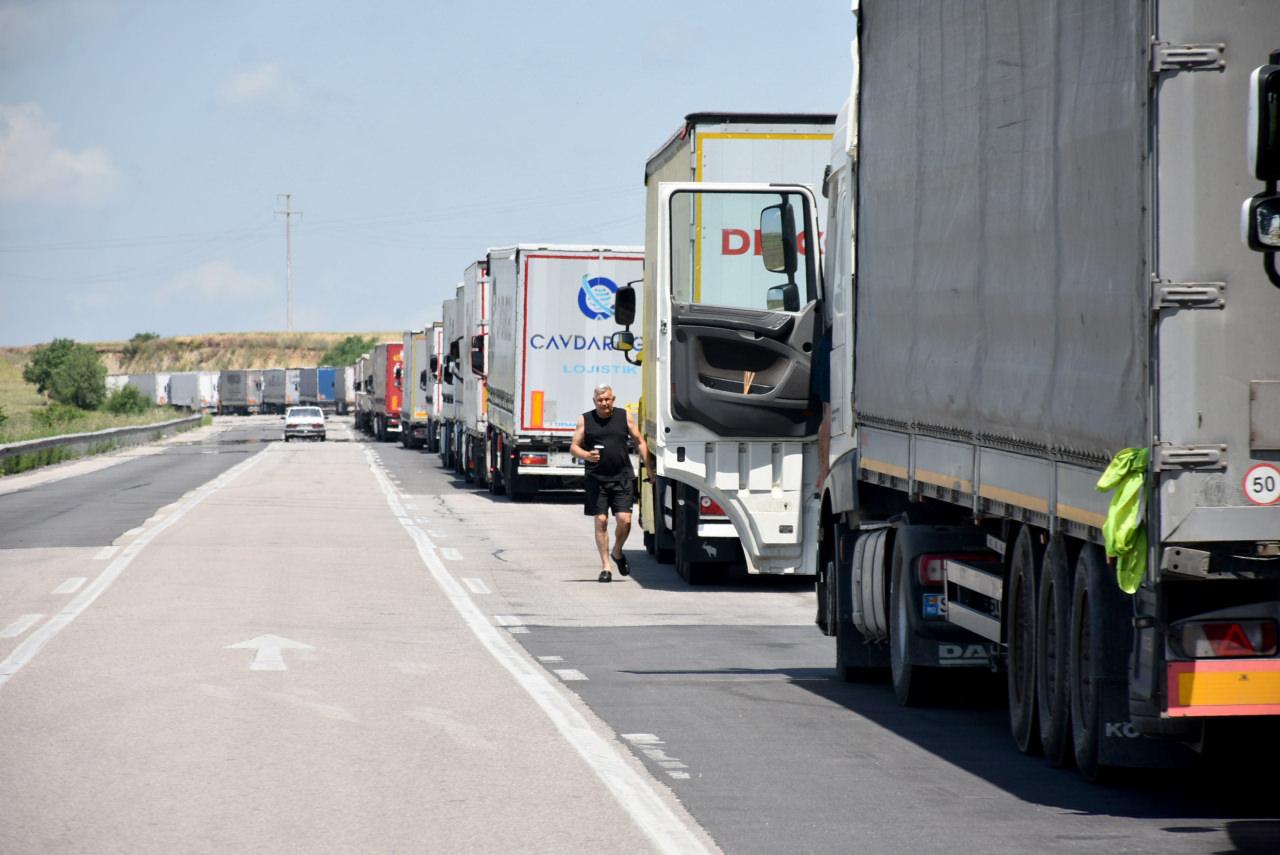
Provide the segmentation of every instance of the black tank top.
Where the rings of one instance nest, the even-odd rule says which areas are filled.
[[[630,437],[626,410],[616,407],[608,419],[601,418],[594,409],[583,414],[585,430],[582,448],[588,452],[601,445],[599,464],[585,463],[586,474],[600,481],[622,481],[634,479],[629,453],[628,444]]]

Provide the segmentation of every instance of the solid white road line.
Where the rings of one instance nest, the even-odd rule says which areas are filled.
[[[475,578],[464,578],[463,581],[474,594],[481,595],[486,595],[491,594],[491,591],[481,579]]]
[[[87,580],[85,577],[71,577],[64,582],[52,591],[52,594],[58,595],[73,594],[77,592]]]
[[[563,681],[587,681],[588,677],[579,670],[575,669],[554,669],[554,671]]]
[[[0,664],[0,689],[52,639],[74,620],[105,591],[143,549],[159,534],[185,516],[188,512],[259,461],[264,451],[238,464],[198,489],[190,498],[182,500],[168,517],[147,530],[137,529],[140,535],[125,547],[121,555],[115,559],[69,603],[9,654]]]
[[[611,792],[619,804],[660,852],[679,855],[707,852],[700,839],[661,798],[650,779],[633,768],[615,745],[599,734],[542,669],[528,659],[492,624],[437,556],[434,545],[421,529],[410,524],[406,529],[428,571],[478,640],[543,710],[554,725]],[[408,515],[389,481],[373,464],[375,456],[366,451],[371,470],[395,516],[404,520]]]
[[[15,638],[20,636],[26,632],[45,616],[42,614],[24,614],[0,631],[0,638]]]

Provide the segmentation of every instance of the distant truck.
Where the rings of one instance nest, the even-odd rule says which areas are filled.
[[[283,414],[287,408],[301,403],[300,369],[292,368],[288,369],[267,369],[263,371],[263,396],[262,401],[264,411]]]
[[[461,473],[466,481],[486,486],[490,479],[490,462],[487,447],[487,355],[486,346],[490,298],[490,282],[487,271],[487,260],[482,259],[469,265],[464,273],[462,321],[463,338],[460,363],[463,389],[463,398],[459,423],[461,432],[460,447]]]
[[[370,395],[370,431],[378,441],[389,441],[400,429],[400,413],[403,388],[403,344],[399,342],[385,342],[375,345],[371,358],[372,388]]]
[[[718,337],[712,329],[731,323],[723,311],[702,319],[711,307],[724,306],[728,312],[766,308],[765,288],[750,294],[751,283],[774,281],[763,265],[758,205],[750,197],[717,195],[682,209],[677,234],[664,234],[661,219],[675,214],[663,208],[662,185],[671,182],[787,182],[817,187],[829,157],[835,114],[717,113],[691,113],[645,166],[646,203],[644,323],[643,393],[638,422],[657,464],[653,479],[639,481],[639,511],[645,546],[660,562],[674,562],[677,574],[693,585],[711,580],[728,565],[743,562],[750,574],[814,574],[801,549],[802,515],[817,512],[801,481],[817,473],[816,420],[798,433],[788,425],[784,441],[755,424],[742,431],[723,414],[696,428],[693,413],[704,401],[712,410],[743,394],[759,402],[796,391],[778,386],[785,348],[771,331],[755,330]],[[674,435],[659,425],[658,406],[678,392],[681,426]],[[818,211],[816,223],[797,223],[797,232],[812,228],[822,235],[824,211]],[[674,337],[679,324],[690,326],[682,341]],[[739,468],[746,466],[752,474],[740,484]],[[767,514],[766,524],[754,522],[760,513]],[[808,407],[807,396],[796,412]]]
[[[583,464],[568,452],[578,416],[591,408],[593,388],[599,384],[612,385],[619,406],[635,412],[641,389],[639,368],[611,346],[616,291],[643,278],[643,248],[636,246],[545,245],[523,244],[490,250],[487,257],[492,297],[491,319],[484,342],[487,360],[488,426],[484,451],[490,490],[520,501],[542,488],[582,486]]]
[[[127,385],[132,386],[138,390],[140,394],[147,398],[156,406],[166,406],[170,403],[169,394],[170,373],[151,373],[149,374],[132,374],[128,375]]]
[[[355,397],[357,378],[355,365],[335,367],[334,372],[334,383],[335,409],[338,414],[346,414],[354,412],[355,406]]]
[[[193,371],[172,373],[169,382],[170,389],[169,396],[171,405],[185,408],[194,412],[201,411],[216,411],[219,402],[218,389],[219,372],[213,371]]]
[[[426,330],[427,358],[423,371],[419,372],[418,383],[424,388],[424,402],[428,411],[427,430],[424,445],[427,451],[434,453],[439,451],[439,434],[442,417],[443,397],[444,389],[442,379],[444,356],[442,322],[436,321]]]
[[[443,466],[455,470],[458,466],[460,433],[458,426],[461,411],[462,381],[460,361],[462,349],[461,342],[463,337],[461,321],[463,303],[458,294],[462,287],[460,283],[455,290],[455,296],[442,303],[442,356],[440,363],[442,389],[438,436],[438,452]]]
[[[403,334],[403,369],[404,385],[400,409],[400,419],[401,423],[400,440],[403,446],[410,449],[422,447],[426,442],[429,420],[426,396],[427,390],[423,381],[427,372],[429,328],[423,330],[407,331]]]
[[[219,396],[218,414],[233,414],[248,415],[260,412],[262,405],[262,370],[224,370],[220,372],[218,384]]]
[[[357,359],[352,371],[355,376],[355,400],[356,430],[363,431],[367,434],[372,433],[372,424],[374,424],[374,355],[370,352]]]
[[[320,407],[324,412],[331,413],[337,412],[336,383],[337,377],[341,370],[330,366],[320,366],[320,367],[300,369],[300,403]]]

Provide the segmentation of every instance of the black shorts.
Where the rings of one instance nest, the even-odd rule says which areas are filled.
[[[586,497],[584,507],[584,514],[591,516],[606,514],[611,510],[614,514],[631,512],[635,499],[635,479],[619,481],[601,481],[589,476],[585,480]]]

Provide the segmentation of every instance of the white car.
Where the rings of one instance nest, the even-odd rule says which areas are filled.
[[[307,406],[289,407],[285,415],[284,438],[286,442],[294,438],[317,439],[324,442],[326,436],[324,411],[317,407]]]

